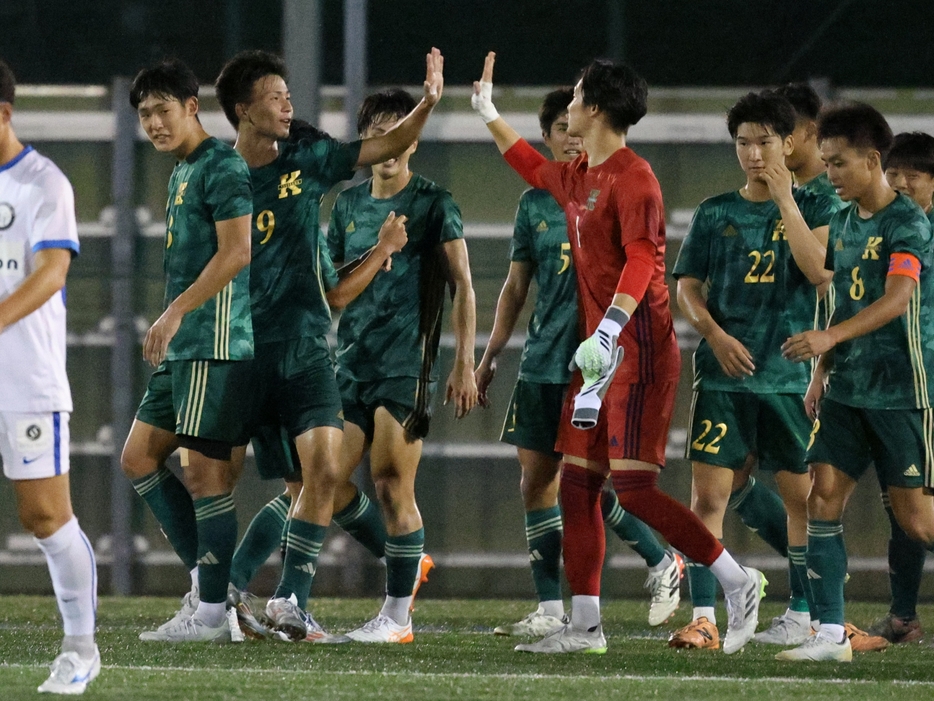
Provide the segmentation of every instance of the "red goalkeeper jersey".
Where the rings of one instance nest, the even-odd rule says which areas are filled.
[[[629,383],[649,383],[677,379],[680,373],[680,356],[670,310],[670,296],[665,277],[665,217],[660,187],[648,163],[628,148],[621,148],[600,166],[588,167],[587,155],[583,154],[572,162],[549,161],[522,140],[506,152],[506,159],[531,186],[548,190],[564,210],[577,277],[579,313],[582,339],[592,334],[612,302],[627,258],[625,247],[639,239],[647,239],[655,248],[655,267],[644,295],[620,337],[625,357],[613,381]]]

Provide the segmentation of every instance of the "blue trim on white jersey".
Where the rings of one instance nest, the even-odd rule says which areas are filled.
[[[60,416],[60,412],[53,412],[53,426],[54,458],[54,469],[55,475],[61,475],[61,450],[60,431],[61,425]]]
[[[20,153],[11,160],[4,164],[0,165],[0,172],[2,172],[13,167],[25,157],[26,155],[34,150],[31,145],[27,145]]]
[[[80,253],[80,247],[78,242],[70,239],[65,239],[61,240],[42,240],[33,245],[32,250],[34,253],[44,249],[54,248],[59,249],[66,249],[72,251],[73,255],[76,256]]]

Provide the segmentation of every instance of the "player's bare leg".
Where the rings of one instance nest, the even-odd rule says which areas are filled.
[[[50,691],[54,693],[78,693],[100,673],[100,656],[94,638],[97,601],[95,558],[89,542],[75,518],[71,504],[69,475],[66,473],[47,478],[12,481],[16,496],[19,519],[25,530],[32,534],[46,558],[60,612],[64,623],[64,636],[60,654],[53,665],[51,678],[40,687],[40,691]]]
[[[189,592],[183,597],[181,607],[160,629],[191,617],[197,608],[200,601],[198,584],[197,549],[197,528],[192,498],[185,485],[165,464],[169,457],[179,446],[176,433],[151,425],[137,419],[133,422],[121,456],[121,467],[137,492],[146,502],[159,524],[162,531],[189,573],[191,584]]]
[[[421,563],[424,552],[424,532],[422,519],[415,500],[415,478],[422,451],[422,441],[413,439],[385,407],[377,407],[374,417],[374,433],[370,453],[371,472],[388,536],[386,541],[387,595],[380,614],[360,628],[348,634],[349,638],[362,642],[387,642],[408,643],[413,639],[410,614],[413,598],[413,582],[421,576]]]
[[[847,559],[843,536],[842,518],[846,505],[857,483],[848,475],[828,464],[811,464],[811,473],[813,480],[808,500],[808,547],[806,559],[809,572],[817,576],[811,579],[812,590],[820,615],[820,627],[818,633],[799,647],[779,653],[777,659],[793,661],[806,659],[848,661],[852,658],[852,649],[844,627],[844,604],[843,589],[847,565]]]
[[[303,487],[293,506],[289,522],[282,576],[275,592],[266,607],[266,613],[277,629],[293,640],[305,639],[311,629],[321,629],[305,611],[324,537],[332,516],[334,495],[340,474],[339,464],[342,430],[331,426],[320,426],[308,430],[294,439],[301,463]]]
[[[560,584],[560,563],[562,532],[561,515],[558,504],[559,469],[560,461],[552,455],[523,448],[516,448],[521,470],[520,489],[525,510],[526,530],[533,579],[539,600],[538,608],[519,622],[496,627],[493,633],[500,635],[542,636],[566,622]]]
[[[716,577],[724,591],[728,614],[728,628],[723,647],[725,653],[730,654],[740,649],[753,635],[758,619],[759,602],[764,594],[765,578],[757,570],[741,567],[719,543],[714,535],[691,511],[657,488],[657,480],[660,469],[657,465],[635,460],[611,460],[611,472],[614,486],[623,507],[660,532],[671,545],[692,559],[706,565]],[[729,491],[732,475],[725,475],[725,491]]]

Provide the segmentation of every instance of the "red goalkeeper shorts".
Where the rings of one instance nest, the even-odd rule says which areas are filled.
[[[631,459],[664,466],[667,440],[676,396],[677,380],[672,380],[647,384],[629,384],[614,380],[604,398],[596,427],[589,430],[576,429],[571,423],[574,399],[582,384],[581,372],[575,372],[564,403],[555,450],[563,454],[603,463],[611,459]]]

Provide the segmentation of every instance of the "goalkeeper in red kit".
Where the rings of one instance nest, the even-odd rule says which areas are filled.
[[[518,135],[497,113],[492,101],[492,78],[495,53],[487,55],[481,81],[474,84],[473,107],[483,119],[508,163],[532,186],[548,190],[565,212],[578,285],[579,314],[583,341],[571,361],[581,372],[575,372],[565,403],[556,448],[564,456],[560,485],[564,527],[564,562],[573,597],[571,621],[536,643],[517,646],[516,650],[542,653],[605,652],[606,644],[601,625],[599,596],[605,541],[599,498],[608,474],[623,508],[654,528],[686,556],[711,568],[724,590],[729,617],[723,652],[736,653],[754,634],[766,581],[760,571],[741,567],[689,509],[657,488],[658,475],[665,460],[665,449],[680,368],[680,357],[670,312],[664,264],[665,238],[664,211],[660,187],[648,163],[626,147],[626,132],[646,114],[647,84],[630,67],[597,59],[584,69],[569,107],[568,133],[582,138],[586,152],[571,162],[549,161]]]

